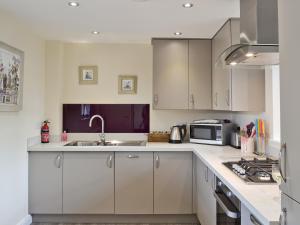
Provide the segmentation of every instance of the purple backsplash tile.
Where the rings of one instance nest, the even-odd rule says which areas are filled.
[[[97,118],[93,120],[93,124],[91,128],[89,126],[89,120],[92,116],[96,114],[101,115],[104,119],[104,129],[105,133],[149,133],[150,115],[149,104],[63,104],[63,129],[70,133],[96,133],[101,132],[101,120]]]

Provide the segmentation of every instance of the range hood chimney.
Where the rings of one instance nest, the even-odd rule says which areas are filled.
[[[278,29],[278,0],[240,0],[240,44],[231,47],[225,51],[225,61],[226,65],[233,65],[256,66],[272,65],[279,64],[279,52]]]

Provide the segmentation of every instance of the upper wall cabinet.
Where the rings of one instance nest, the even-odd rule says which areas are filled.
[[[212,39],[212,84],[213,110],[240,111],[255,111],[257,112],[265,110],[265,69],[242,68],[225,67],[221,61],[221,55],[227,48],[240,43],[240,23],[239,19],[233,18],[228,20]]]
[[[211,40],[163,40],[155,39],[152,41],[153,45],[153,71],[154,75],[153,86],[153,109],[211,109]]]

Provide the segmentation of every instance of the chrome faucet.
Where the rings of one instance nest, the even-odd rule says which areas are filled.
[[[98,115],[95,115],[91,117],[89,123],[89,127],[92,127],[92,123],[95,118],[97,118],[101,119],[102,130],[100,135],[100,139],[102,143],[105,143],[105,139],[104,128],[104,120],[102,116]]]

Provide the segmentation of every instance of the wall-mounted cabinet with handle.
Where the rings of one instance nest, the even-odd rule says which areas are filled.
[[[211,109],[211,40],[205,39],[196,39],[190,40],[184,39],[180,40],[176,39],[152,39],[153,49],[153,109]]]
[[[193,194],[193,187],[192,189],[193,181],[193,174],[192,167],[193,161],[191,152],[154,152],[154,214],[192,214],[193,206],[193,200],[192,202]]]
[[[265,70],[256,68],[237,68],[226,66],[222,63],[223,57],[221,56],[224,51],[232,46],[240,43],[239,39],[240,33],[240,23],[239,19],[233,18],[227,21],[212,39],[212,104],[214,110],[239,111],[255,111],[257,112],[265,110]]]

